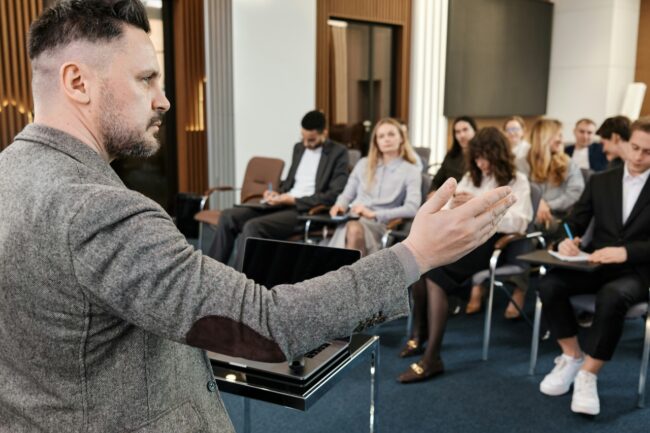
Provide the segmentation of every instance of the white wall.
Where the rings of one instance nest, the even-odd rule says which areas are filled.
[[[413,0],[411,51],[410,87],[410,121],[409,130],[410,140],[413,145],[431,148],[430,163],[441,163],[447,151],[447,121],[443,114],[445,81],[448,0],[440,0],[433,2],[429,0]]]
[[[267,156],[280,158],[286,161],[285,174],[290,164],[293,144],[300,139],[300,120],[305,113],[315,108],[316,43],[316,0],[233,0],[233,40],[234,128],[236,179],[242,180],[248,160],[254,156]]]
[[[550,69],[547,116],[560,119],[564,124],[564,141],[574,141],[572,131],[574,124],[579,118],[586,117],[592,118],[598,125],[607,117],[619,114],[626,86],[634,80],[640,0],[555,0]]]

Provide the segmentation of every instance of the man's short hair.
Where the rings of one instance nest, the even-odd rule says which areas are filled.
[[[642,132],[650,134],[650,116],[645,116],[647,117],[642,117],[633,122],[630,128],[630,135],[635,131],[642,131]]]
[[[33,60],[44,52],[81,40],[92,42],[107,42],[119,38],[123,32],[123,24],[129,24],[149,33],[150,27],[145,8],[139,0],[61,0],[43,12],[39,18],[33,22],[30,28],[29,45],[29,57]]]
[[[315,110],[307,113],[303,118],[301,122],[302,128],[306,130],[316,130],[320,133],[322,133],[326,127],[326,119],[324,114],[320,111]]]
[[[630,124],[631,124],[630,119],[625,116],[615,116],[606,119],[596,132],[601,138],[610,139],[614,133],[618,134],[623,141],[628,141],[631,135]]]
[[[581,118],[576,122],[575,127],[578,127],[581,123],[585,123],[593,125],[594,127],[597,126],[595,122],[592,119],[588,118]]]

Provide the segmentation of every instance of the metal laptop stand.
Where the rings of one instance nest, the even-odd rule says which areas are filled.
[[[235,370],[232,366],[212,361],[213,371],[220,391],[244,397],[244,433],[251,433],[250,408],[250,399],[255,399],[303,411],[307,411],[330,389],[335,385],[356,366],[365,361],[370,360],[370,392],[369,429],[370,433],[377,433],[376,409],[378,394],[378,383],[376,379],[376,374],[379,363],[379,337],[359,334],[353,336],[349,344],[350,354],[325,369],[322,375],[303,387],[278,382],[274,386],[272,380],[263,384],[253,383],[252,374],[249,379],[245,370]],[[261,374],[257,373],[258,379]]]

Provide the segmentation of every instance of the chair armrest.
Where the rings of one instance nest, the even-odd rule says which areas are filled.
[[[506,234],[499,238],[495,244],[494,248],[501,250],[511,243],[523,239],[527,239],[526,234],[520,233],[510,233]]]
[[[233,191],[237,189],[236,187],[232,186],[225,185],[223,186],[218,186],[212,187],[205,191],[206,192],[202,196],[208,197],[215,192]]]
[[[314,207],[310,209],[307,213],[307,215],[311,216],[326,213],[329,211],[330,207],[322,204]]]
[[[404,219],[400,218],[396,218],[388,221],[386,225],[386,229],[391,231],[396,229],[404,223]]]
[[[250,200],[263,197],[263,194],[250,194],[242,199],[241,203],[246,203]]]
[[[220,192],[233,191],[239,189],[233,186],[223,185],[225,186],[218,186],[212,187],[205,191],[201,199],[200,208],[202,210],[204,210],[205,206],[210,195],[211,195],[216,192]]]

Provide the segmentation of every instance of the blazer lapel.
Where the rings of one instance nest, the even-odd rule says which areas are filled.
[[[629,216],[626,221],[625,226],[628,226],[641,211],[647,206],[650,201],[650,178],[648,178]]]
[[[613,173],[614,181],[609,183],[611,189],[612,199],[612,208],[614,211],[614,219],[616,226],[618,230],[622,229],[623,225],[622,219],[623,205],[622,187],[623,177],[623,169],[619,169],[621,170],[617,170]]]
[[[322,153],[319,162],[316,174],[316,181],[315,186],[316,192],[323,191],[323,183],[325,180],[324,174],[326,169],[329,162],[328,156],[331,149],[331,142],[328,138],[322,145]]]

